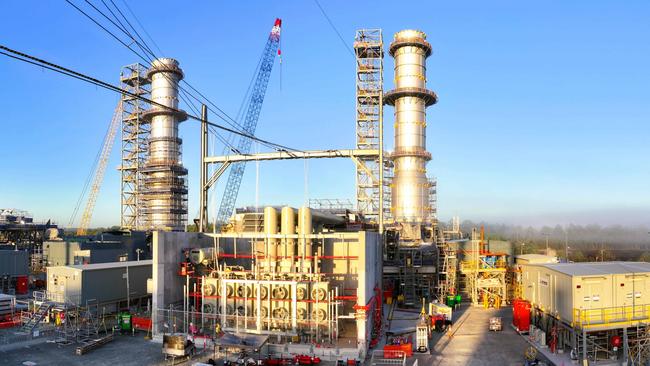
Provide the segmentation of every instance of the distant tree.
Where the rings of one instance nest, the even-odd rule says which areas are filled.
[[[638,261],[646,262],[650,262],[650,252],[644,252],[638,259]]]
[[[569,259],[574,262],[582,262],[587,261],[587,258],[582,251],[578,250],[571,250],[571,251],[569,254]]]

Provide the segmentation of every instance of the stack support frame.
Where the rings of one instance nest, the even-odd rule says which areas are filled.
[[[384,173],[383,136],[383,39],[381,29],[361,29],[356,32],[354,45],[356,64],[356,150],[377,150],[379,155],[360,158],[356,168],[356,209],[372,222],[376,222],[379,226],[379,230],[383,232],[384,216]]]
[[[140,202],[141,172],[148,155],[148,139],[150,131],[150,126],[142,117],[143,112],[150,108],[149,103],[134,96],[150,99],[150,82],[146,77],[146,67],[138,63],[123,66],[120,76],[122,90],[131,94],[124,93],[121,97],[122,105],[122,137],[121,160],[121,228],[127,230],[142,230],[142,218],[139,208]]]

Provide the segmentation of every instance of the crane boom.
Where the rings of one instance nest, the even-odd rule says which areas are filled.
[[[122,112],[122,105],[120,100],[115,110],[108,130],[104,139],[102,148],[98,164],[94,173],[93,180],[88,199],[83,212],[80,223],[76,232],[77,235],[85,235],[90,223],[98,194],[102,183],[107,165],[114,142],[117,129],[120,124]]]
[[[280,54],[279,47],[281,24],[281,19],[277,18],[275,22],[270,34],[264,50],[257,75],[252,90],[247,108],[243,125],[243,131],[249,135],[254,135],[259,118],[275,57],[276,53]],[[225,223],[233,212],[241,182],[245,168],[245,162],[232,164],[227,182],[216,220],[221,224]],[[239,154],[248,154],[250,151],[252,140],[246,136],[241,136],[238,143],[237,148]]]

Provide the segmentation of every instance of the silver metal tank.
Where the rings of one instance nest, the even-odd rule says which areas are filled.
[[[281,272],[293,272],[293,267],[296,243],[295,239],[291,238],[283,238],[279,255],[283,258],[281,262]],[[288,206],[284,206],[281,211],[281,235],[291,235],[296,234],[296,214],[294,209]]]
[[[270,206],[264,208],[264,233],[268,235],[273,235],[278,233],[278,213],[276,209]],[[267,238],[268,247],[266,255],[267,259],[266,260],[268,270],[274,272],[277,267],[277,257],[278,239],[274,238]]]
[[[178,124],[187,119],[186,113],[178,108],[178,84],[184,75],[177,60],[169,58],[161,58],[153,61],[152,66],[147,72],[147,76],[151,81],[151,98],[157,105],[152,103],[152,108],[143,114],[143,119],[150,123],[149,150],[149,155],[143,170],[143,205],[142,210],[145,216],[145,225],[149,230],[185,231],[187,208],[187,187],[185,177],[188,171],[182,166],[181,157],[181,146],[182,142],[178,135]]]
[[[394,151],[391,156],[394,162],[394,176],[392,184],[392,192],[391,208],[395,222],[401,225],[403,230],[401,235],[403,239],[420,240],[420,228],[430,223],[429,184],[426,174],[426,164],[432,158],[426,147],[426,108],[436,103],[437,95],[426,88],[426,59],[431,53],[431,46],[426,40],[426,36],[423,32],[415,30],[404,30],[395,34],[394,39],[388,50],[395,61],[395,89],[384,94],[384,103],[395,107],[395,140]]]

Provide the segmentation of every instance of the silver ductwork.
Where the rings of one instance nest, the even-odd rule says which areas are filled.
[[[181,146],[182,142],[178,134],[178,124],[187,119],[186,113],[178,108],[178,84],[184,75],[177,60],[169,58],[161,58],[153,61],[152,66],[147,72],[147,76],[151,81],[151,92],[152,108],[143,114],[143,119],[150,123],[149,150],[149,155],[143,170],[142,194],[143,200],[142,210],[145,218],[145,227],[151,230],[184,231],[187,219],[187,187],[186,180],[187,170],[182,166],[181,157]]]
[[[391,156],[394,162],[394,177],[392,183],[392,192],[391,208],[393,217],[396,223],[402,227],[402,239],[413,240],[420,240],[421,228],[430,223],[429,181],[426,175],[426,164],[432,158],[426,147],[426,108],[437,102],[437,95],[426,88],[426,59],[431,53],[431,48],[424,33],[416,30],[406,30],[396,33],[388,51],[395,60],[395,89],[384,94],[384,103],[395,107],[395,142],[394,151]]]

